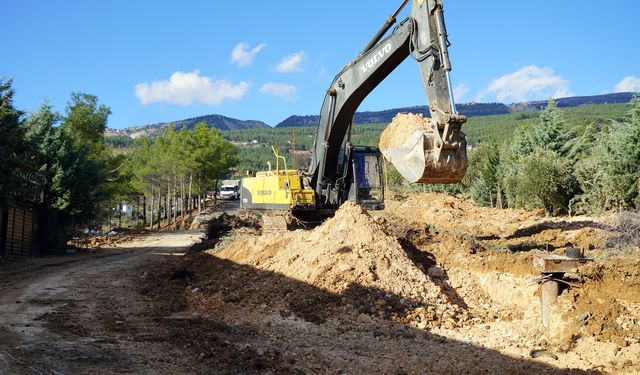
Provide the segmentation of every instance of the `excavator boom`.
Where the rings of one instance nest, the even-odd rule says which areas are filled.
[[[316,216],[328,217],[347,199],[369,209],[382,209],[384,205],[384,166],[382,155],[394,164],[399,172],[409,181],[424,183],[455,183],[463,178],[467,168],[466,139],[460,128],[467,119],[456,112],[450,86],[449,73],[451,69],[448,53],[448,42],[441,0],[404,0],[399,8],[392,14],[358,56],[338,73],[328,89],[322,106],[310,165],[307,172],[283,169],[269,170],[243,179],[241,199],[242,207],[255,209],[289,211],[302,221],[314,221]],[[418,63],[431,114],[430,120],[415,116],[402,123],[402,117],[397,116],[381,135],[380,148],[352,145],[351,140],[354,114],[364,99],[393,71],[410,56]],[[411,1],[411,15],[397,24],[396,16]],[[274,150],[277,159],[282,157]]]
[[[411,56],[417,61],[421,75],[431,114],[431,121],[425,126],[408,133],[404,131],[388,132],[382,135],[390,139],[381,150],[384,156],[393,163],[401,174],[410,181],[424,183],[452,183],[460,181],[466,172],[466,139],[460,129],[466,118],[456,113],[449,76],[451,66],[448,53],[448,41],[441,0],[411,0],[411,16],[400,22],[389,36],[382,38],[395,22],[395,17],[408,1],[405,0],[397,11],[387,19],[384,25],[354,61],[350,62],[335,78],[327,91],[321,111],[314,151],[308,173],[312,178],[311,184],[319,196],[326,196],[341,177],[339,160],[344,139],[352,125],[353,117],[360,104],[382,81],[406,59]]]

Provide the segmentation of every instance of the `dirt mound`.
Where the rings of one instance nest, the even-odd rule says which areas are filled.
[[[71,248],[84,249],[97,249],[116,246],[121,243],[128,242],[148,233],[150,233],[144,229],[140,229],[116,228],[105,235],[99,236],[87,236],[73,237],[67,242],[67,246]]]
[[[638,328],[640,302],[637,292],[640,285],[639,263],[632,257],[626,262],[604,245],[613,228],[606,217],[575,217],[547,218],[540,212],[477,207],[465,198],[426,193],[399,195],[386,202],[386,210],[369,213],[348,202],[333,217],[314,230],[263,234],[253,229],[231,230],[217,248],[185,257],[180,268],[191,272],[184,279],[169,281],[182,283],[188,312],[200,316],[220,316],[231,326],[258,324],[275,332],[273,337],[288,342],[298,333],[330,328],[340,333],[327,336],[356,335],[358,342],[366,342],[361,333],[370,330],[369,342],[378,342],[380,329],[389,328],[401,337],[405,329],[415,328],[480,347],[488,347],[515,358],[529,358],[540,352],[550,354],[536,359],[561,368],[601,369],[615,373],[631,373],[640,369],[637,359],[640,354],[640,332]],[[564,287],[552,314],[551,328],[546,330],[541,321],[540,294],[536,278],[541,275],[532,268],[532,256],[539,253],[561,252],[569,248],[586,250],[596,261],[583,270],[583,281],[573,281],[571,287]],[[221,223],[237,227],[236,218],[222,218]],[[301,334],[305,343],[315,341],[314,334]]]
[[[248,228],[257,231],[261,228],[258,216],[245,212],[244,212],[237,216],[224,212],[219,216],[209,221],[206,232],[209,239],[217,238],[233,229],[244,228]]]
[[[194,244],[190,249],[191,252],[199,252],[215,248],[219,244],[229,239],[233,234],[232,232],[242,233],[254,235],[258,234],[261,228],[259,216],[246,212],[242,212],[237,216],[224,212],[217,217],[208,220],[206,230],[207,239],[201,243]]]
[[[433,265],[414,256],[405,249],[395,236],[389,234],[382,223],[374,219],[360,207],[351,203],[345,203],[334,217],[312,231],[267,234],[257,238],[249,236],[239,238],[219,251],[209,251],[215,257],[259,270],[284,276],[328,293],[323,309],[353,309],[362,314],[359,318],[366,321],[378,315],[390,318],[422,328],[445,326],[454,327],[467,319],[466,312],[448,298],[438,281],[428,276],[428,267]],[[252,297],[263,294],[260,289],[269,289],[269,303],[273,304],[280,299],[280,305],[290,305],[294,298],[297,304],[309,303],[315,309],[319,308],[315,292],[283,295],[267,284],[252,282]],[[331,313],[323,318],[332,318]]]
[[[535,221],[543,217],[544,213],[540,211],[529,211],[517,209],[507,209],[497,210],[493,208],[475,206],[471,200],[461,197],[444,195],[437,193],[421,193],[404,196],[400,195],[395,199],[386,201],[386,207],[385,214],[392,216],[394,220],[400,220],[418,223],[428,223],[440,228],[446,228],[452,231],[456,230],[479,237],[487,237],[492,236],[505,237],[512,233],[522,226]]]
[[[400,147],[416,130],[423,131],[427,131],[431,129],[431,119],[425,117],[421,114],[410,114],[399,113],[385,129],[381,134],[379,144],[380,150],[385,150]]]

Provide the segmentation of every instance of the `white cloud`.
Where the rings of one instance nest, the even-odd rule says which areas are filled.
[[[300,65],[304,62],[306,56],[304,51],[300,51],[293,54],[283,57],[280,63],[275,67],[275,71],[283,73],[293,72],[297,71],[301,71],[302,69]]]
[[[260,92],[270,94],[274,96],[279,97],[287,101],[292,101],[296,99],[297,87],[292,85],[281,83],[269,82],[262,85]]]
[[[640,92],[640,78],[633,76],[628,76],[623,79],[615,86],[614,91],[617,92]]]
[[[515,101],[538,100],[571,96],[572,94],[569,89],[569,82],[560,76],[556,75],[552,69],[548,67],[541,68],[534,65],[528,65],[513,73],[494,79],[489,86],[478,94],[476,101],[480,101],[489,94],[494,94],[498,101],[503,102],[509,99]]]
[[[267,46],[263,43],[259,45],[252,49],[248,44],[244,43],[238,43],[233,49],[231,55],[231,62],[241,67],[247,66],[251,64],[255,56],[262,50]]]
[[[150,83],[146,82],[136,85],[135,94],[143,105],[154,103],[175,104],[186,106],[194,103],[202,103],[213,106],[218,105],[228,99],[237,100],[242,98],[249,88],[249,83],[242,81],[234,85],[227,80],[215,80],[206,76],[201,76],[197,70],[189,73],[178,71],[172,74],[168,80],[154,81]]]
[[[470,89],[468,89],[470,88],[463,83],[456,86],[453,91],[454,91],[454,98],[456,102],[461,102],[465,96],[469,93]]]

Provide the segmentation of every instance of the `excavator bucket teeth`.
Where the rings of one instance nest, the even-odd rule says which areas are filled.
[[[419,115],[405,114],[399,114],[383,132],[380,139],[380,149],[385,158],[392,163],[403,177],[410,182],[417,183],[444,183],[448,184],[460,182],[463,178],[467,170],[466,137],[459,129],[460,124],[455,124],[458,128],[446,130],[442,133],[448,134],[446,143],[442,139],[442,134],[436,123]]]

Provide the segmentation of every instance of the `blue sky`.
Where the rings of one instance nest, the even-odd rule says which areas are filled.
[[[235,118],[261,120],[273,126],[293,114],[318,114],[326,90],[334,75],[359,52],[387,17],[400,4],[400,0],[248,1],[43,1],[6,1],[3,5],[4,52],[0,59],[0,77],[14,79],[15,103],[21,109],[34,112],[46,98],[61,113],[73,91],[92,93],[113,110],[108,125],[115,128],[176,120],[213,113]],[[640,28],[638,24],[640,2],[633,0],[614,0],[607,2],[591,0],[488,1],[444,0],[446,21],[452,44],[450,51],[453,66],[452,79],[458,102],[481,101],[514,102],[569,95],[593,95],[618,91],[640,91]],[[375,110],[426,104],[416,63],[408,59],[364,101],[359,110]]]

